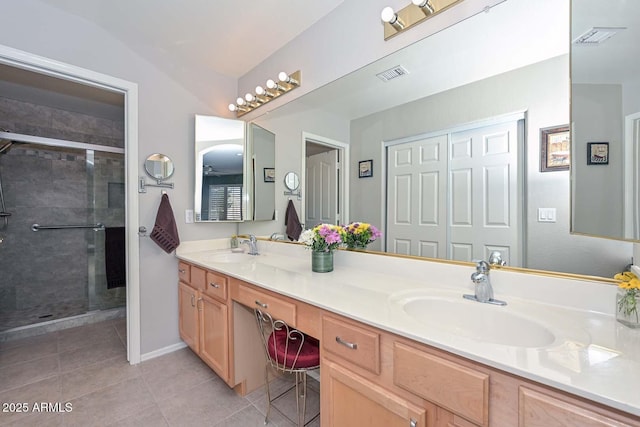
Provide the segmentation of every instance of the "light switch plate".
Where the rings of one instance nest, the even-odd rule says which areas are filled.
[[[186,211],[185,209],[185,223],[189,224],[194,222],[194,211],[192,210],[187,209]]]
[[[539,208],[538,211],[538,222],[556,222],[556,208]]]

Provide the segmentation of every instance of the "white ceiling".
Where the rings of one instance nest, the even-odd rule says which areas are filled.
[[[44,3],[95,23],[127,45],[143,57],[156,64],[173,64],[180,62],[234,78],[239,78],[341,4],[345,0],[324,0],[314,1],[292,0],[171,0],[151,1],[129,0],[39,0]]]

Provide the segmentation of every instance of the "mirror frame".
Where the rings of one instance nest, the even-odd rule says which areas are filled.
[[[160,153],[154,153],[146,157],[144,164],[144,169],[146,174],[153,179],[160,183],[170,178],[175,172],[175,166],[173,160],[167,155]],[[154,162],[163,162],[171,166],[170,172],[166,175],[163,174],[163,177],[159,177],[155,175],[149,170],[148,163],[152,161]],[[159,159],[151,159],[156,156]]]

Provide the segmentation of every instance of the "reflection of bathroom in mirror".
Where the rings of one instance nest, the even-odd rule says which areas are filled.
[[[244,162],[245,138],[245,123],[241,121],[208,116],[195,115],[195,200],[194,213],[196,222],[243,221],[246,213],[245,202]]]
[[[474,254],[469,245],[481,245],[481,256],[494,250],[494,237],[504,232],[507,223],[514,232],[516,249],[509,247],[505,257],[509,265],[545,270],[609,277],[631,262],[632,244],[570,234],[570,171],[540,172],[540,129],[569,124],[569,2],[553,0],[510,0],[420,41],[278,108],[254,121],[278,134],[277,147],[279,164],[300,165],[305,132],[349,143],[351,163],[370,158],[382,170],[366,180],[357,178],[357,168],[352,165],[349,177],[349,216],[342,221],[365,221],[383,228],[385,237],[370,245],[370,249],[465,260]],[[473,167],[484,172],[495,185],[482,187],[482,172],[474,178],[465,169],[464,157],[469,154],[509,152],[512,157],[508,166],[479,165]],[[409,237],[389,234],[393,216],[403,221],[409,221],[418,228]],[[434,167],[390,175],[388,169],[413,160]],[[375,75],[401,65],[408,73],[386,82]],[[485,242],[476,243],[466,239],[474,234],[478,220],[484,227]],[[470,232],[455,242],[450,223],[458,223]],[[494,132],[490,128],[506,119],[511,119],[511,130]],[[393,187],[403,192],[395,205],[388,202]],[[555,221],[539,217],[539,211],[555,211]],[[424,146],[413,151],[400,150],[421,142]],[[485,202],[476,202],[477,195],[489,195]],[[573,161],[587,161],[578,155],[572,155]],[[276,210],[284,210],[284,201],[279,201]],[[517,169],[515,175],[504,173],[512,167]],[[432,189],[424,194],[414,193],[418,189]],[[440,230],[427,233],[429,227]],[[401,153],[388,154],[395,149]]]
[[[247,148],[249,155],[247,158],[248,168],[248,185],[250,189],[249,204],[249,218],[258,221],[273,220],[275,215],[275,181],[278,171],[275,170],[275,135],[267,130],[253,123],[248,123],[248,133]]]
[[[146,173],[153,178],[159,183],[171,177],[174,172],[174,165],[170,157],[166,155],[158,153],[155,153],[150,155],[145,159],[144,166]]]
[[[596,0],[573,0],[571,12],[571,79],[572,101],[571,107],[573,164],[572,169],[572,232],[617,239],[640,240],[638,171],[640,128],[640,37],[640,1],[611,0],[604,3]],[[608,142],[607,162],[589,161],[588,144],[595,142]]]

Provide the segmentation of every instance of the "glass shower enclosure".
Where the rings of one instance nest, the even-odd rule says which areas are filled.
[[[0,179],[5,215],[0,224],[0,332],[60,319],[72,318],[79,315],[126,306],[126,275],[124,246],[125,204],[125,170],[124,149],[97,145],[35,137],[16,138],[0,154]]]

